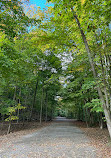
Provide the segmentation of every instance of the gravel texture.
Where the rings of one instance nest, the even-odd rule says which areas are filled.
[[[63,118],[57,117],[59,118],[55,119],[51,125],[43,128],[34,133],[23,136],[15,141],[10,146],[6,144],[5,149],[1,150],[0,154],[0,158],[94,158],[98,157],[96,155],[97,149],[92,146],[91,145],[89,140],[85,134],[77,127],[73,125],[74,120],[70,120]]]

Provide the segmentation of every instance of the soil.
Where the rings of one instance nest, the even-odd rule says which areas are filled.
[[[33,131],[43,127],[50,124],[51,122],[52,121],[46,122],[42,122],[42,124],[41,124],[37,121],[33,121],[29,122],[25,122],[24,124],[21,122],[18,123],[14,122],[12,123],[11,127],[10,134],[13,133],[15,134],[16,132],[20,133],[18,132],[22,133],[20,132],[24,133],[24,134],[32,131],[33,133]],[[8,134],[7,133],[8,127],[8,123],[4,123],[2,128],[2,123],[0,123],[0,136]]]

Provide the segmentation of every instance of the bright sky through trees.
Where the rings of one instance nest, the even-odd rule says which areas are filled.
[[[32,4],[36,4],[36,5],[41,7],[42,9],[45,8],[46,2],[46,0],[30,0],[31,5]]]

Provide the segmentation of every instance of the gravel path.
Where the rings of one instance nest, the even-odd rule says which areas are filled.
[[[80,129],[75,126],[74,125],[73,120],[67,120],[64,118],[57,118],[51,125],[43,128],[34,133],[23,136],[18,140],[17,140],[10,146],[6,145],[5,150],[2,150],[0,154],[0,158],[96,158],[96,149],[90,145],[90,142],[86,136]]]

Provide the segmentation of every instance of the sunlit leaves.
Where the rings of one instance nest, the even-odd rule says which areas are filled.
[[[91,102],[86,103],[84,106],[85,107],[90,108],[92,112],[98,112],[96,113],[103,112],[104,111],[102,105],[100,101],[100,99],[92,99]]]

